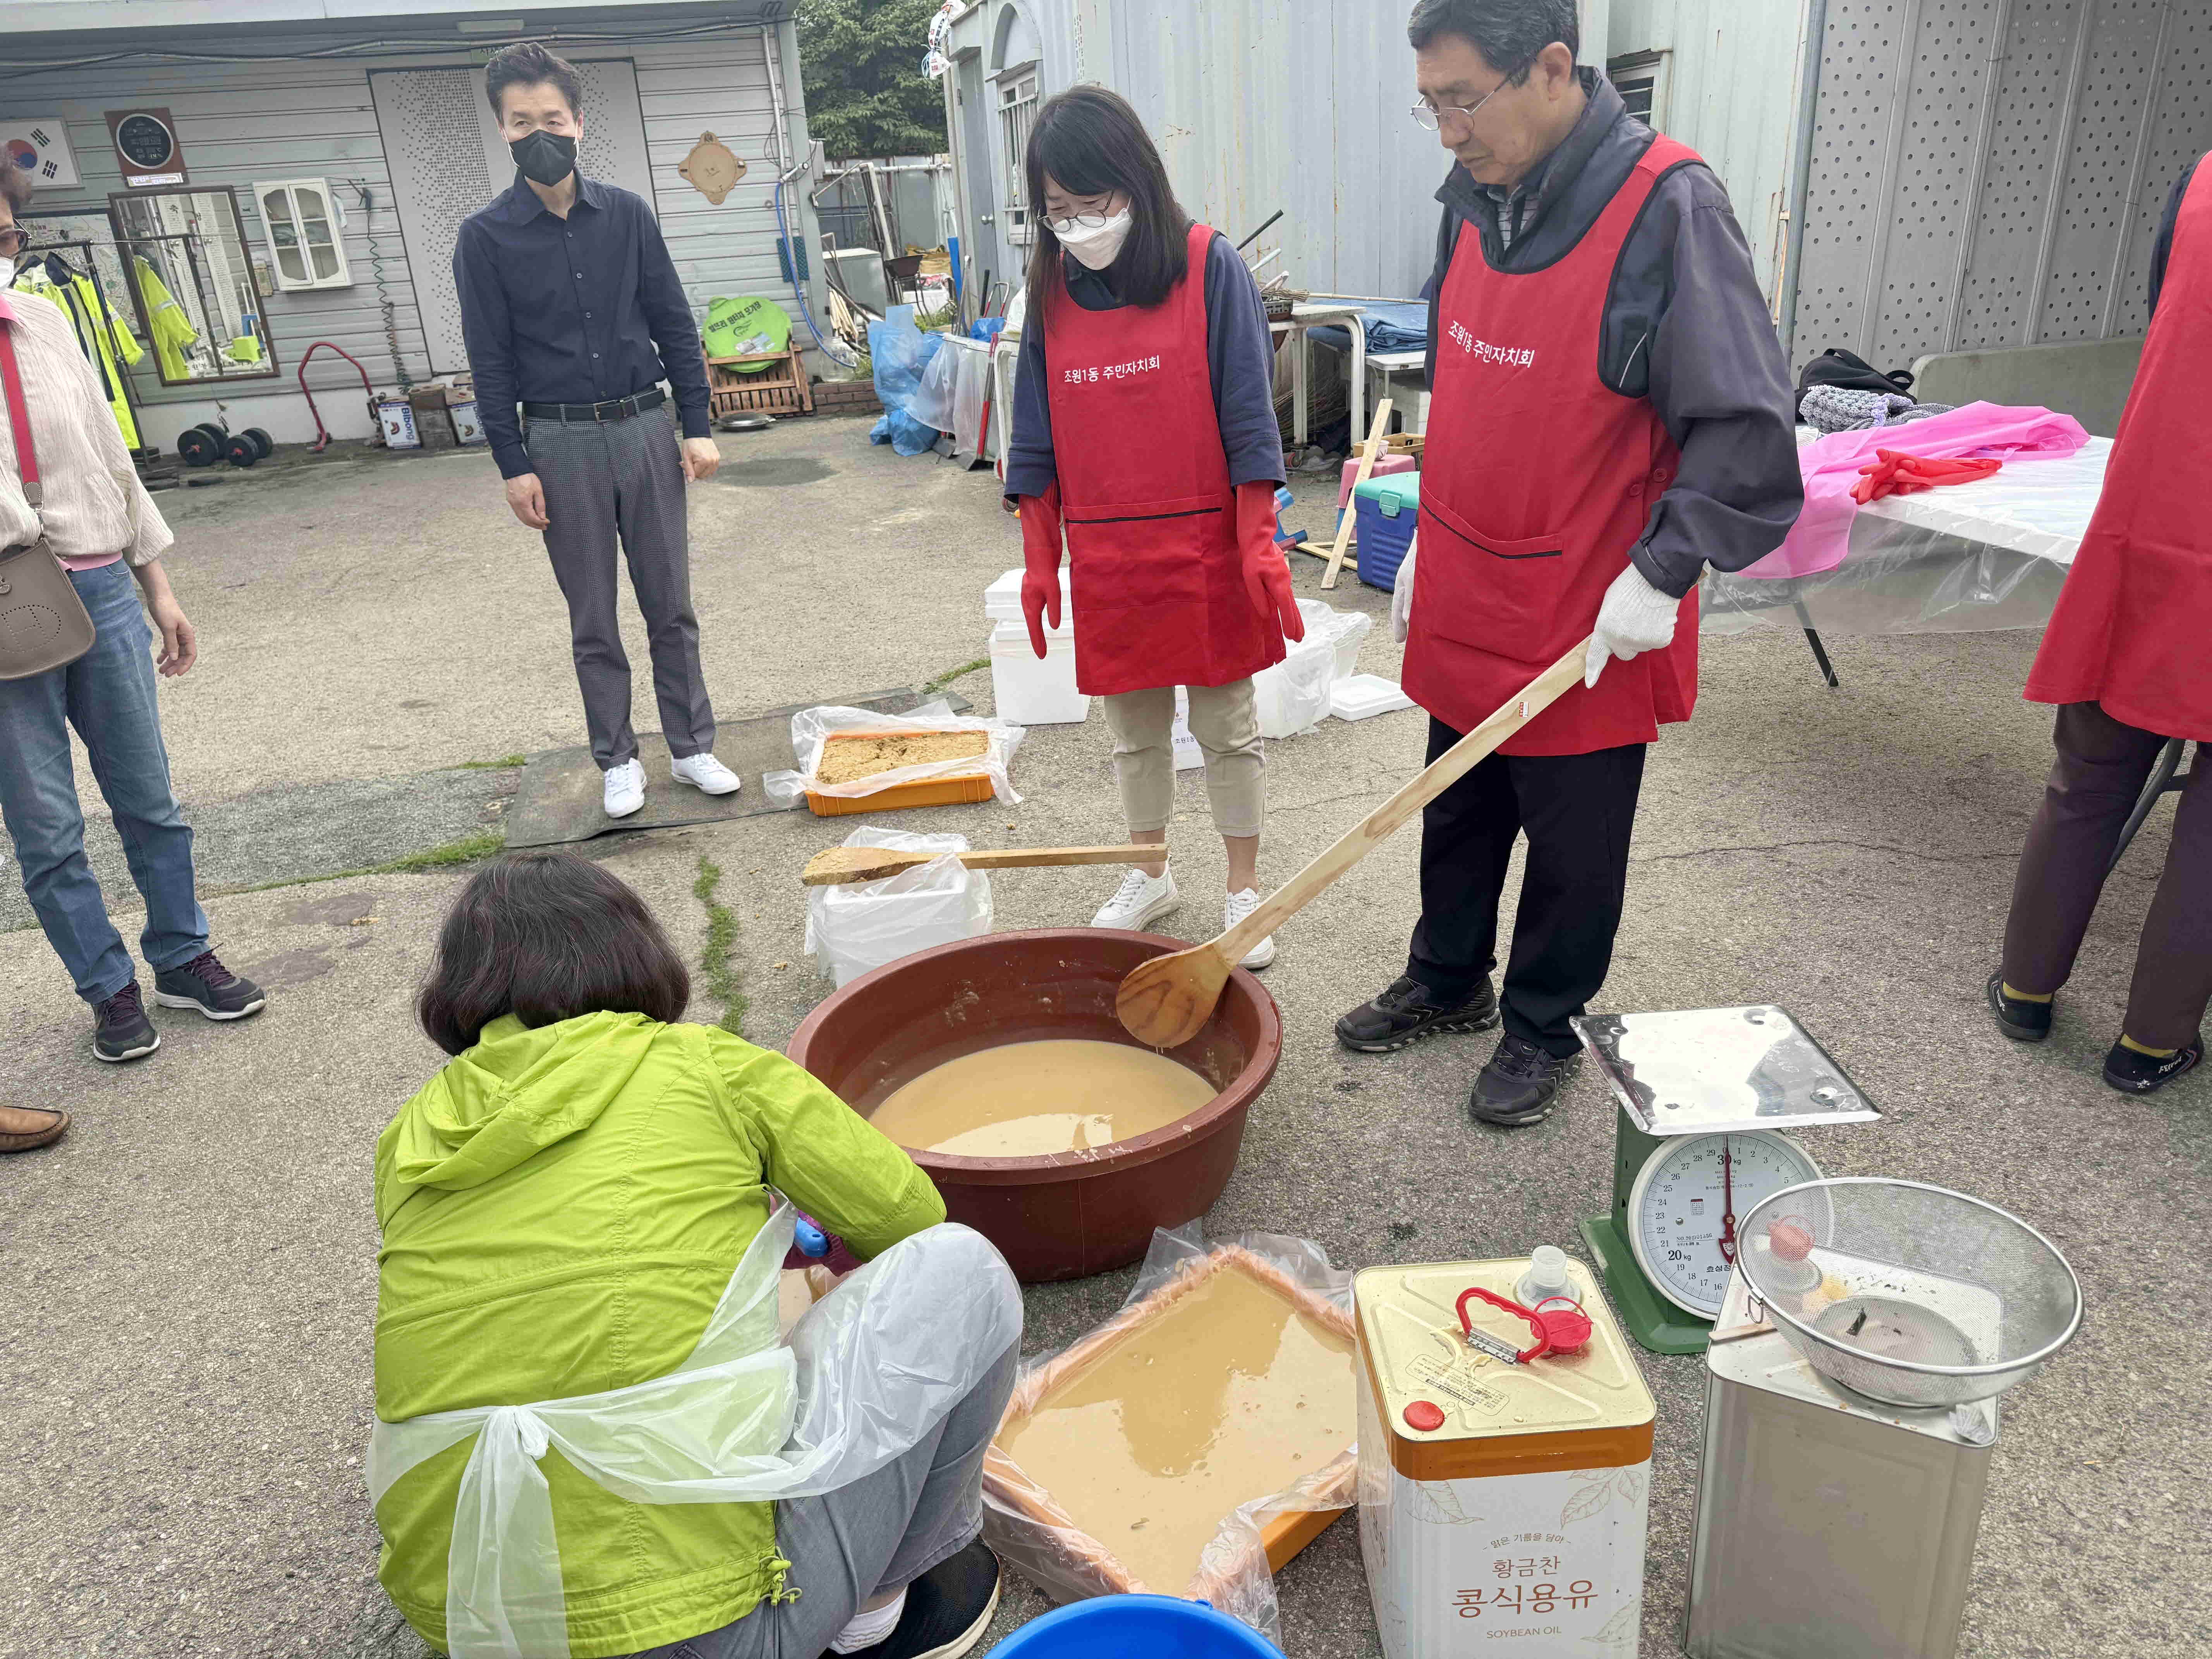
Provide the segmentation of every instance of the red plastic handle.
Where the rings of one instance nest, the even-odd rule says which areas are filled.
[[[1543,1323],[1534,1313],[1516,1303],[1480,1288],[1471,1286],[1460,1296],[1455,1306],[1465,1333],[1471,1335],[1472,1328],[1467,1305],[1471,1299],[1478,1298],[1523,1319],[1536,1333],[1537,1340],[1534,1345],[1516,1353],[1516,1363],[1526,1364],[1548,1350],[1548,1338]]]

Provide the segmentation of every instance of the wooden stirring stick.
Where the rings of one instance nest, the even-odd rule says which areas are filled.
[[[1205,945],[1145,961],[1123,978],[1117,994],[1116,1014],[1124,1028],[1140,1042],[1158,1049],[1174,1048],[1194,1038],[1212,1013],[1233,965],[1346,872],[1413,814],[1439,796],[1583,677],[1589,640],[1585,638],[1259,905],[1245,920]]]
[[[1133,845],[1022,849],[981,849],[957,854],[965,867],[976,870],[1109,864],[1141,864],[1168,858],[1165,844]],[[922,851],[901,851],[866,848],[836,848],[821,852],[810,860],[801,875],[803,885],[817,886],[878,879],[931,861],[944,854]]]

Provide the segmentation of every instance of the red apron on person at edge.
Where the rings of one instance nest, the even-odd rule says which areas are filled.
[[[1506,274],[1489,266],[1474,228],[1462,224],[1438,305],[1437,368],[1424,460],[1415,586],[1402,680],[1407,693],[1448,726],[1464,733],[1482,721],[1593,629],[1606,589],[1620,573],[1674,471],[1679,453],[1650,403],[1609,390],[1598,374],[1603,307],[1621,249],[1652,191],[1667,171],[1699,159],[1683,144],[1658,137],[1579,243],[1550,267]],[[1697,695],[1698,596],[1694,588],[1683,600],[1671,646],[1607,663],[1594,690],[1577,684],[1504,744],[1500,752],[1526,756],[1570,755],[1656,739],[1658,725],[1688,719]]]
[[[1077,685],[1086,695],[1108,695],[1175,685],[1218,686],[1249,677],[1285,656],[1279,629],[1263,624],[1245,588],[1237,541],[1236,505],[1210,376],[1205,271],[1213,230],[1192,225],[1186,276],[1159,305],[1088,312],[1066,292],[1064,274],[1044,308],[1044,360],[1063,527],[1070,562]]]
[[[2212,364],[2212,161],[2200,162],[2178,214],[2166,274],[2110,456],[2103,489],[2045,632],[2024,692],[2029,701],[2057,704],[2095,702],[2113,719],[2157,735],[2212,744],[2212,523],[2203,498],[2212,482],[2212,408],[2204,392],[2207,364]]]

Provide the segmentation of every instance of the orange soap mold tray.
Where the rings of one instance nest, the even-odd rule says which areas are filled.
[[[994,799],[994,785],[988,772],[933,777],[897,784],[860,796],[828,795],[810,787],[805,793],[807,805],[816,816],[846,816],[938,805],[981,803]],[[943,732],[917,728],[827,734],[817,770],[825,768],[836,744],[877,743],[890,738],[942,736]],[[988,738],[983,753],[988,754]]]

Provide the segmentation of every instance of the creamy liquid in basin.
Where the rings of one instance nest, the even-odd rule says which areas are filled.
[[[1218,1092],[1206,1079],[1163,1054],[1124,1044],[1090,1040],[1045,1040],[984,1049],[933,1068],[899,1088],[869,1115],[873,1126],[906,1148],[970,1157],[1022,1157],[1087,1149],[1139,1136],[1188,1116]]]
[[[1222,1520],[1242,1503],[1281,1491],[1329,1463],[1355,1442],[1356,1411],[1352,1340],[1321,1325],[1245,1271],[1222,1269],[1049,1392],[1031,1414],[1000,1434],[1000,1445],[1028,1477],[1156,1594],[1182,1595]]]

